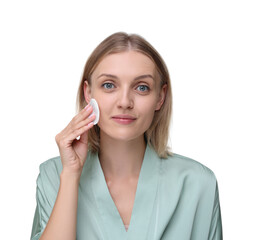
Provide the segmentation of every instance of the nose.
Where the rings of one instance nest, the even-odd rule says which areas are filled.
[[[119,90],[118,101],[117,105],[119,108],[128,109],[132,109],[134,105],[133,97],[131,92],[127,88],[120,91]]]

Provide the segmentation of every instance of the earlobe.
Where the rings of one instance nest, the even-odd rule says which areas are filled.
[[[156,110],[155,108],[156,112],[158,110],[160,110],[160,109],[163,104],[164,103],[167,91],[167,84],[164,84],[161,89],[159,96],[159,100],[156,106]]]
[[[85,100],[87,103],[87,105],[90,101],[91,97],[91,89],[89,84],[87,80],[85,81],[84,82],[84,94]]]

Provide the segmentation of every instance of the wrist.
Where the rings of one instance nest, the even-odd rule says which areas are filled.
[[[74,173],[67,170],[63,169],[60,175],[60,179],[63,183],[63,181],[67,181],[71,183],[78,184],[79,184],[81,174],[79,173]]]

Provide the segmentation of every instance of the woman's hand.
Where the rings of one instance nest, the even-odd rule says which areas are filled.
[[[80,111],[62,131],[56,135],[55,139],[58,146],[63,167],[63,172],[80,177],[84,164],[86,160],[88,148],[88,130],[94,126],[93,122],[95,119],[95,114],[88,118],[93,111],[92,106],[88,104],[84,109]],[[75,139],[80,136],[79,140]]]

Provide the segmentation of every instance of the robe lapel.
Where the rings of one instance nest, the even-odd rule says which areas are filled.
[[[119,239],[123,240],[130,239],[144,239],[147,234],[149,226],[157,191],[159,175],[160,159],[152,148],[147,145],[138,181],[133,209],[128,231],[126,230],[117,208],[110,194],[98,157],[98,155],[92,155],[91,163],[92,162],[91,186],[95,199],[95,203],[102,218],[104,226],[102,226],[107,234],[107,239]]]

